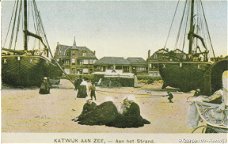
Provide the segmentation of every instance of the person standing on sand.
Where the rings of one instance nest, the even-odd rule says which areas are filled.
[[[80,78],[76,78],[78,79],[75,79],[74,84],[76,92],[77,91],[82,81],[82,79]]]
[[[87,83],[83,78],[82,81],[79,87],[78,91],[77,98],[84,98],[88,96],[87,91]]]
[[[95,83],[93,81],[92,83],[89,87],[90,95],[92,101],[94,96],[95,101],[96,99],[96,95],[95,91],[96,91]]]
[[[76,100],[77,96],[81,82],[82,82],[82,79],[80,75],[79,78],[75,79],[74,84],[76,92],[76,96],[75,98]]]
[[[39,93],[42,94],[50,94],[50,85],[49,81],[47,77],[44,77],[40,87]]]
[[[167,94],[169,102],[169,103],[173,103],[172,98],[173,100],[173,94],[172,93],[168,91],[167,93],[168,95]]]

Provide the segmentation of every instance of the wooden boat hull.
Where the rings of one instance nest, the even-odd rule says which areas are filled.
[[[202,89],[204,88],[205,80],[205,74],[210,68],[212,64],[211,63],[203,62],[171,62],[169,63],[165,63],[159,64],[159,71],[162,78],[164,82],[163,87],[164,88],[168,86],[175,87],[173,88],[178,88],[182,91],[185,92],[197,89]]]
[[[2,82],[8,85],[16,87],[23,87],[40,86],[41,82],[44,76],[45,77],[56,78],[62,74],[58,70],[57,66],[53,65],[49,60],[44,57],[40,56],[36,56],[18,55],[4,55],[6,56],[2,56]]]

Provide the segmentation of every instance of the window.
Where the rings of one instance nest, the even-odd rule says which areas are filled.
[[[123,72],[129,72],[129,67],[127,66],[123,66]]]
[[[71,63],[75,63],[75,59],[73,57],[71,60]]]
[[[89,64],[89,60],[83,60],[83,64]]]
[[[69,60],[66,60],[65,63],[67,65],[69,65],[70,61],[69,63]]]
[[[84,60],[83,61],[82,59],[81,64],[94,64],[95,62],[95,60],[91,59],[86,60],[88,59]]]
[[[66,56],[70,56],[70,52],[68,50],[66,53]]]
[[[113,69],[113,66],[112,65],[108,65],[107,68],[108,69]]]
[[[86,56],[86,53],[84,52],[83,51],[82,56]]]
[[[73,52],[72,50],[71,55],[74,56],[76,52],[74,50]]]
[[[88,73],[89,71],[89,69],[83,69],[83,71],[82,69],[83,73]]]
[[[88,61],[89,64],[93,64],[93,60],[91,59],[89,60]]]
[[[146,68],[144,67],[138,67],[136,68],[138,72],[139,70],[141,72],[146,70]]]
[[[116,68],[114,69],[118,70],[122,70],[122,66],[116,66]]]

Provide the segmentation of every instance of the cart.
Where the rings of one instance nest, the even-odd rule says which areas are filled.
[[[194,103],[196,107],[198,113],[202,121],[203,121],[207,124],[199,126],[195,128],[192,132],[193,133],[198,129],[203,127],[202,133],[228,133],[228,107],[224,104],[216,104],[204,102],[195,101]]]

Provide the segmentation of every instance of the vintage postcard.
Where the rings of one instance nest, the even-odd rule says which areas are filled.
[[[143,144],[154,143],[227,143],[228,121],[228,63],[227,40],[227,0],[172,0],[126,1],[42,0],[2,0],[1,5],[1,137],[1,143],[139,143]]]

